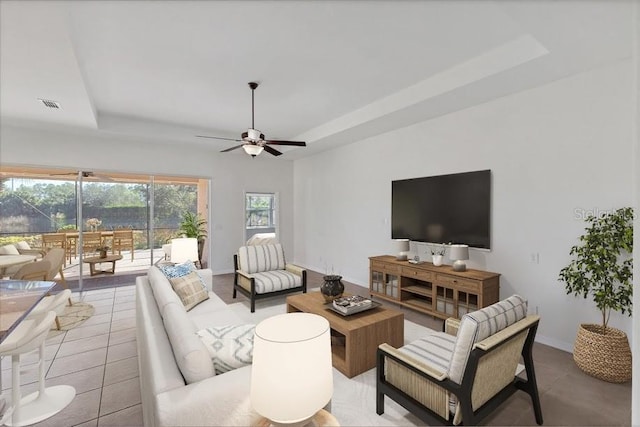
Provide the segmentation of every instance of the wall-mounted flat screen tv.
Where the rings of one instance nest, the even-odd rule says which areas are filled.
[[[392,239],[407,239],[420,242],[464,244],[477,248],[490,249],[491,189],[491,170],[477,171],[392,181]]]

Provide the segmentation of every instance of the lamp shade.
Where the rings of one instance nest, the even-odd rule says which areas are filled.
[[[458,272],[466,271],[466,265],[463,260],[469,260],[469,249],[467,245],[451,245],[450,247],[449,258],[454,261],[453,266],[454,271],[460,271]]]
[[[406,252],[408,252],[410,248],[410,243],[409,239],[397,239],[395,240],[394,241],[394,250],[396,254],[396,258],[399,260],[406,260],[407,256]]]
[[[449,254],[449,258],[454,261],[459,260],[468,260],[469,258],[469,250],[468,245],[451,245],[450,248]]]
[[[247,144],[243,145],[243,148],[247,154],[249,154],[253,156],[257,156],[258,155],[262,152],[264,148],[262,146],[250,144]]]
[[[275,423],[286,424],[299,423],[312,417],[330,401],[333,391],[333,377],[331,357],[330,329],[328,321],[320,316],[308,313],[289,313],[271,317],[259,323],[255,329],[250,396],[252,407],[261,415]]]
[[[198,261],[198,247],[196,238],[177,238],[171,240],[171,247],[170,251],[171,255],[171,262],[176,263],[182,263],[188,261],[194,262]]]

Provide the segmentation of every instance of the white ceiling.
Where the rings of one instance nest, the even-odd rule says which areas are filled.
[[[2,123],[36,126],[62,126],[135,137],[160,143],[196,144],[216,151],[233,146],[232,142],[195,138],[196,133],[236,138],[251,125],[251,97],[247,82],[257,80],[255,126],[270,139],[307,140],[308,148],[283,148],[284,158],[292,159],[452,112],[632,56],[632,1],[587,0],[583,1],[236,1],[0,1],[0,112]],[[63,109],[51,111],[38,102],[38,97],[58,101]],[[241,149],[226,155],[244,155]]]

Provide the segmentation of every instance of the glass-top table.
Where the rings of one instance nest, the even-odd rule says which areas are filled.
[[[1,343],[11,332],[15,328],[55,285],[56,283],[52,281],[32,281],[10,280],[0,280],[0,341]]]

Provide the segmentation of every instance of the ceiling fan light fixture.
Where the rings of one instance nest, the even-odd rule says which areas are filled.
[[[263,146],[258,145],[246,144],[242,146],[246,153],[252,156],[256,156],[260,154],[264,149]]]

